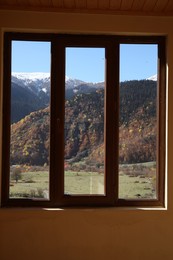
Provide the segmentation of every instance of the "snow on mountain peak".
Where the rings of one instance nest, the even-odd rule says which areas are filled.
[[[148,78],[146,79],[148,80],[157,81],[157,74],[152,76]]]
[[[13,76],[21,80],[27,80],[25,79],[33,81],[47,79],[50,77],[50,73],[35,72],[29,73],[31,72],[12,72],[12,76]]]
[[[21,80],[26,84],[33,82],[40,81],[49,81],[50,79],[50,73],[36,72],[12,72],[12,76],[18,79],[19,80]],[[67,76],[65,78],[66,83],[71,87],[84,83],[83,81],[76,79],[71,78]]]
[[[32,92],[36,92],[38,93],[41,91],[48,93],[50,92],[50,73],[35,72],[29,73],[31,72],[12,72],[12,82],[20,86],[25,88],[25,87],[30,89]],[[67,76],[65,78],[66,85],[66,89],[73,89],[78,86],[82,84],[86,84],[87,83],[81,80],[71,78]]]

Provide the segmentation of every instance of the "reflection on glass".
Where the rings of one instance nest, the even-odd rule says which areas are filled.
[[[145,44],[122,44],[120,50],[120,77],[122,82],[120,84],[120,110],[119,133],[119,198],[128,199],[156,199],[157,197],[156,150],[157,152],[157,70],[157,45]]]
[[[35,199],[40,198],[45,199],[49,199],[49,157],[50,115],[49,111],[50,93],[50,43],[25,41],[12,41],[12,64],[11,87],[11,119],[10,152],[10,185],[9,194],[10,198],[24,198]],[[48,67],[47,73],[37,73],[42,69],[41,65],[44,61]],[[25,70],[25,72],[20,72]]]
[[[66,48],[66,75],[70,75],[71,72],[77,79],[66,78],[65,122],[65,155],[64,159],[65,177],[65,194],[76,195],[74,194],[93,195],[105,195],[104,178],[104,156],[105,158],[104,149],[104,73],[105,67],[104,69],[105,50],[102,48]],[[99,74],[101,77],[101,82],[96,83],[96,79]]]

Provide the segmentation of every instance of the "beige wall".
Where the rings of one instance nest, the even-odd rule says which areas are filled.
[[[0,209],[0,260],[42,260],[46,259],[75,260],[116,260],[136,259],[145,260],[163,260],[173,259],[173,173],[173,160],[170,159],[173,152],[173,138],[171,134],[173,131],[173,118],[171,114],[173,110],[173,74],[169,73],[168,81],[169,89],[168,99],[169,103],[168,110],[168,185],[168,210],[116,209],[112,208],[94,209],[76,209],[56,210],[34,209]],[[13,12],[0,11],[0,26],[1,30],[0,39],[0,70],[2,75],[2,39],[3,31],[10,30],[23,31],[74,32],[117,34],[124,33],[137,34],[141,33],[160,34],[166,34],[168,37],[168,62],[169,72],[173,71],[173,18],[154,17],[136,17],[93,15],[77,15],[49,13]],[[0,78],[0,85],[2,88],[2,76]]]

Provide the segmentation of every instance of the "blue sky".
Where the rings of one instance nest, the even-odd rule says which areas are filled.
[[[157,73],[157,46],[153,45],[141,44],[143,45],[135,44],[121,44],[120,49],[120,81],[130,80],[137,79],[144,79],[154,75]],[[89,82],[99,82],[104,81],[105,59],[105,52],[103,48],[66,48],[66,76],[78,79]],[[12,72],[50,72],[50,43],[44,42],[33,42],[17,41],[13,41],[12,46]]]

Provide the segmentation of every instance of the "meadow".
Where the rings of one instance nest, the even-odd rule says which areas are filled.
[[[156,162],[149,162],[151,163],[135,164],[125,164],[119,166],[119,198],[130,199],[151,199],[156,198]],[[21,173],[21,179],[16,182],[14,179],[10,181],[10,198],[42,198],[49,199],[49,175],[47,169],[46,171],[43,166],[43,170],[33,171],[27,171]],[[65,182],[64,193],[66,194],[77,195],[81,194],[88,195],[105,195],[104,186],[104,174],[99,172],[73,171],[69,170],[65,172]]]

